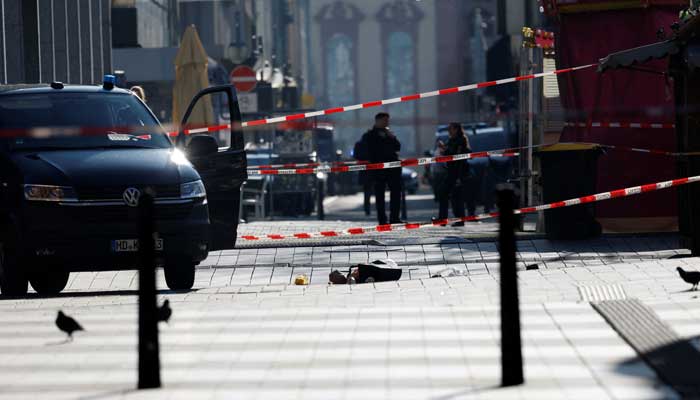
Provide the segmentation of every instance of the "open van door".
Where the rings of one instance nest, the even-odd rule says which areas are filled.
[[[178,146],[184,147],[187,156],[202,178],[207,192],[208,206],[210,218],[210,250],[232,249],[235,245],[239,215],[240,187],[247,179],[247,162],[244,146],[243,132],[241,130],[241,117],[234,85],[221,85],[207,88],[201,91],[193,98],[184,115],[177,140]],[[214,102],[216,96],[219,104],[227,105],[230,122],[230,126],[220,126],[211,132],[193,135],[185,135],[185,130],[199,127],[188,125],[188,120],[192,111],[199,102],[208,100]]]

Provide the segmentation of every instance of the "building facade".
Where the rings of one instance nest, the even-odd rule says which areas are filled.
[[[314,20],[311,26],[311,63],[316,69],[316,74],[310,77],[308,88],[317,100],[317,106],[333,107],[404,95],[435,88],[437,84],[435,69],[437,64],[435,17],[434,2],[357,0],[350,1],[332,0],[312,1],[310,13]],[[428,143],[421,139],[433,133],[437,112],[436,99],[390,105],[381,109],[390,113],[393,118],[392,127],[403,144],[402,154],[414,154]],[[354,143],[373,123],[373,116],[380,108],[336,115],[333,120],[336,124],[336,145],[346,151],[352,148]],[[431,121],[425,125],[424,120]]]
[[[0,0],[0,37],[2,50],[0,54],[0,82],[6,84],[60,81],[75,84],[91,84],[101,82],[104,74],[112,71],[110,0]]]
[[[315,74],[309,76],[310,82],[304,87],[316,98],[318,107],[331,107],[389,98],[481,81],[487,79],[487,52],[498,37],[498,3],[490,0],[451,0],[429,1],[387,0],[313,0],[311,4],[310,63],[315,69]],[[436,126],[452,121],[474,121],[484,117],[485,90],[391,105],[382,109],[393,115],[392,127],[402,142],[402,156],[418,155],[434,147]],[[354,143],[373,123],[372,116],[380,110],[376,108],[333,117],[337,127],[336,140],[344,150],[351,149]]]
[[[506,36],[507,46],[512,44],[508,35],[520,24],[506,10],[506,6],[521,15],[526,4],[537,4],[531,1],[453,0],[164,0],[156,2],[144,0],[113,0],[113,7],[133,9],[135,21],[117,24],[120,28],[127,25],[132,32],[118,37],[134,37],[133,43],[123,46],[115,44],[115,69],[126,69],[127,79],[143,82],[159,77],[164,79],[150,91],[165,95],[163,82],[170,79],[172,67],[166,58],[174,52],[184,27],[191,24],[196,26],[208,55],[228,73],[237,65],[246,64],[258,70],[258,77],[273,86],[276,109],[333,107],[405,95],[502,77],[517,68],[494,69],[489,63],[489,51]],[[392,127],[403,143],[402,156],[416,155],[433,148],[436,126],[452,121],[472,122],[488,120],[492,99],[489,89],[392,105],[382,109],[393,115]],[[380,110],[376,108],[327,117],[336,127],[336,145],[347,154],[364,131],[371,127],[374,114]],[[499,55],[497,64],[512,64],[513,60],[503,60]],[[136,64],[140,60],[153,60],[143,67]],[[156,110],[159,115],[168,115],[168,109]],[[162,100],[163,108],[170,102]]]

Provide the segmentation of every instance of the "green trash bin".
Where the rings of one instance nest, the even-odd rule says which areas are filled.
[[[602,151],[600,146],[588,144],[572,144],[561,143],[543,148],[534,154],[540,159],[541,171],[541,180],[543,199],[545,204],[571,199],[595,193],[597,176],[597,161]],[[548,239],[585,239],[599,236],[602,230],[600,225],[594,217],[594,203],[553,209],[544,211],[545,234]]]

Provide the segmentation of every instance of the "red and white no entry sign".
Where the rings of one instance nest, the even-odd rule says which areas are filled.
[[[231,71],[230,76],[230,82],[236,87],[237,91],[242,92],[249,92],[255,89],[257,82],[256,75],[255,71],[251,68],[247,66],[238,66]]]

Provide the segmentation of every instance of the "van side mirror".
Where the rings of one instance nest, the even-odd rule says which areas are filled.
[[[218,151],[218,144],[215,138],[205,135],[198,135],[190,138],[190,141],[186,147],[186,151],[187,155],[193,158],[196,158],[213,154],[216,154]]]

